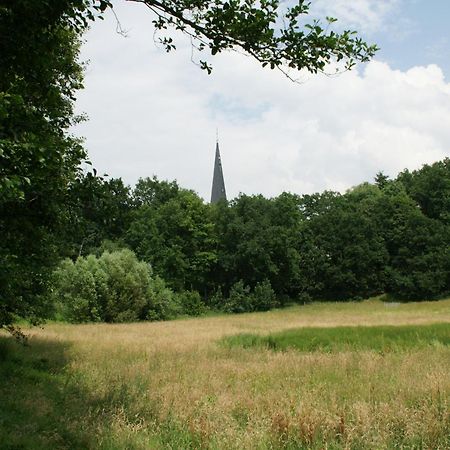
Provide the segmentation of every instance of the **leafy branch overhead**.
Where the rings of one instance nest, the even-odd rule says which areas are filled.
[[[358,61],[363,62],[368,61],[377,51],[376,45],[369,45],[359,37],[355,31],[347,30],[339,33],[329,28],[337,20],[327,16],[324,27],[319,19],[306,23],[306,17],[310,12],[310,2],[306,0],[299,0],[295,6],[286,8],[276,0],[126,0],[146,5],[156,16],[153,23],[157,30],[177,29],[191,37],[194,46],[200,51],[209,50],[212,55],[231,49],[242,50],[256,59],[264,67],[300,70],[304,69],[312,73],[324,72],[328,63],[343,61],[345,69],[351,69]],[[171,36],[159,39],[169,52],[176,48]],[[102,0],[96,8],[104,10],[113,5],[107,0]],[[201,60],[201,68],[211,72],[211,65]]]

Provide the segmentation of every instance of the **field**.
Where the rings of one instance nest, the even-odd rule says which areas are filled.
[[[356,449],[411,448],[448,449],[450,445],[450,300],[403,304],[387,304],[374,300],[360,303],[319,303],[263,313],[208,317],[167,322],[114,325],[103,324],[81,325],[53,324],[26,330],[30,337],[28,347],[21,347],[5,335],[0,340],[0,449],[183,449],[196,448],[238,449],[301,448]]]

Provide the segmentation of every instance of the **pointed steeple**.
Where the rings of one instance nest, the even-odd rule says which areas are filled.
[[[211,198],[211,203],[216,203],[222,199],[226,200],[226,193],[223,175],[219,146],[218,140],[217,138],[216,144],[215,161],[214,168],[212,189]]]

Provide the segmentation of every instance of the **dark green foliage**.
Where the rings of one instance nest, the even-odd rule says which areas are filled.
[[[115,241],[121,240],[129,226],[131,220],[132,204],[129,187],[124,185],[121,179],[108,179],[96,176],[95,172],[80,175],[69,187],[66,204],[66,225],[62,230],[60,239],[64,246],[62,250],[66,256],[72,257],[91,254],[104,240]]]
[[[269,200],[260,195],[251,197],[243,195],[230,202],[228,206],[223,204],[212,206],[218,245],[218,260],[212,275],[216,283],[223,286],[226,293],[232,285],[242,279],[251,286],[268,279],[279,296],[294,296],[299,286],[300,280],[299,266],[300,256],[298,250],[300,220],[299,197],[291,194],[284,193],[277,198]]]
[[[151,207],[157,207],[167,202],[172,199],[176,198],[180,191],[181,190],[176,181],[169,182],[164,180],[159,180],[155,175],[151,178],[140,178],[137,183],[133,191],[132,196],[133,202],[136,207],[146,206]]]
[[[205,305],[202,300],[200,294],[196,291],[183,291],[177,295],[177,300],[180,306],[181,312],[188,315],[193,316],[198,316],[204,314],[206,311]]]
[[[98,257],[102,255],[105,252],[113,253],[127,248],[126,244],[120,239],[115,240],[113,241],[108,239],[104,239],[98,247],[94,248],[93,254],[94,254]]]
[[[228,337],[222,341],[227,345],[248,348],[256,346],[266,347],[275,350],[285,350],[290,348],[305,352],[319,351],[324,352],[370,350],[381,352],[407,350],[412,348],[441,345],[450,347],[450,327],[448,323],[424,325],[353,327],[304,328],[289,330],[264,336],[249,334],[244,334]]]
[[[279,304],[275,293],[271,286],[270,281],[266,279],[263,282],[257,283],[252,293],[252,306],[254,311],[266,311],[277,307]]]
[[[262,282],[258,282],[252,291],[249,286],[245,286],[243,281],[241,280],[232,285],[228,298],[224,299],[221,304],[217,303],[218,298],[215,301],[218,308],[230,313],[240,313],[258,311],[266,311],[279,306],[279,302],[274,291],[271,286],[270,281],[266,279]]]
[[[223,293],[221,287],[219,286],[216,290],[211,293],[210,294],[206,300],[208,307],[218,310],[222,309],[225,301]]]
[[[450,292],[450,255],[448,251],[450,240],[450,228],[437,220],[426,217],[417,207],[416,203],[411,199],[398,186],[399,191],[386,192],[378,206],[378,218],[382,223],[383,235],[390,257],[386,267],[386,292],[390,293],[400,299],[413,299],[434,298],[445,295]]]
[[[446,157],[443,161],[439,161],[431,165],[424,165],[421,169],[411,172],[406,170],[398,175],[397,180],[404,185],[407,193],[420,207],[424,215],[430,218],[438,220],[450,226],[450,159]]]
[[[139,206],[133,213],[131,224],[125,236],[125,241],[136,253],[139,258],[151,264],[157,274],[167,281],[169,285],[177,291],[190,290],[196,290],[202,292],[207,287],[210,268],[216,260],[215,248],[215,242],[209,208],[194,192],[178,188],[175,183],[160,182],[154,178],[140,181],[133,194]]]
[[[17,315],[35,321],[47,315],[49,311],[44,296],[51,270],[58,260],[61,251],[59,235],[64,227],[67,217],[65,210],[69,185],[78,177],[80,163],[87,157],[79,141],[69,134],[69,127],[79,121],[73,110],[76,91],[82,87],[82,66],[78,61],[80,35],[87,25],[87,21],[94,18],[93,12],[106,2],[92,2],[85,0],[50,0],[43,2],[28,0],[4,1],[0,2],[0,234],[0,326],[11,323]]]
[[[194,289],[207,299],[210,307],[236,312],[263,310],[295,298],[302,304],[313,299],[345,300],[365,298],[387,292],[396,298],[413,300],[436,298],[450,293],[450,228],[440,212],[439,218],[427,216],[408,193],[416,177],[423,177],[421,170],[407,176],[403,173],[396,182],[379,173],[375,184],[363,183],[342,195],[334,192],[300,196],[284,193],[273,199],[242,195],[228,203],[222,202],[215,205],[205,205],[194,193],[178,188],[177,183],[160,182],[155,178],[140,181],[135,210],[126,241],[143,259],[151,263],[157,273],[176,290]],[[445,186],[447,162],[434,164],[440,170],[434,171],[423,167],[428,178],[431,172],[440,178],[439,186]],[[276,302],[255,299],[263,283],[269,285],[275,294]]]
[[[306,292],[317,298],[345,300],[346,299],[365,298],[384,292],[384,272],[389,256],[385,247],[383,236],[377,222],[374,206],[381,194],[376,186],[362,185],[343,196],[331,193],[309,197],[305,195],[302,207],[304,215],[301,233],[301,261],[300,265]]]
[[[11,2],[1,2],[0,13],[0,212],[0,326],[11,322],[16,315],[36,319],[46,314],[46,306],[42,301],[51,267],[58,258],[59,247],[53,236],[63,220],[62,210],[68,185],[76,176],[78,164],[87,156],[79,142],[69,135],[68,128],[78,120],[73,113],[74,92],[82,86],[82,66],[77,62],[79,47],[78,31],[84,27],[73,19],[76,14],[83,16],[84,1],[55,0],[44,2],[18,0]]]
[[[86,186],[95,186],[95,198],[102,199],[80,214],[80,222],[97,231],[89,249],[99,256],[106,250],[115,250],[128,246],[135,251],[140,259],[151,265],[156,277],[152,278],[155,291],[152,302],[140,306],[139,312],[119,318],[121,307],[107,317],[104,306],[101,317],[90,305],[92,279],[80,278],[77,303],[81,320],[159,320],[183,314],[195,315],[203,313],[206,307],[235,313],[267,310],[293,300],[306,304],[313,299],[338,300],[355,300],[385,293],[402,300],[416,300],[438,298],[450,293],[450,227],[445,220],[427,216],[408,193],[402,173],[397,180],[390,180],[378,173],[376,184],[363,183],[342,195],[334,192],[300,196],[284,193],[277,198],[267,199],[262,196],[241,196],[229,203],[205,204],[195,193],[179,188],[175,182],[160,181],[156,178],[140,180],[132,193],[118,180],[112,180],[120,195],[111,195],[110,182],[86,176]],[[413,185],[415,176],[422,176],[418,170],[408,178],[409,187]],[[97,243],[104,237],[115,240]]]
[[[247,286],[245,286],[243,281],[240,280],[231,287],[230,291],[229,296],[225,301],[222,307],[223,311],[230,313],[240,313],[249,312],[253,311],[253,305],[252,298],[250,294],[250,288]]]

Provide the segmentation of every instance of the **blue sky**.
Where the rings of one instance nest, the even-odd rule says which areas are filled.
[[[97,21],[87,34],[81,57],[90,61],[86,72],[85,89],[78,96],[77,109],[90,117],[89,121],[76,127],[74,133],[83,137],[91,159],[99,172],[122,178],[132,186],[139,177],[156,175],[163,179],[177,179],[182,186],[195,190],[205,199],[209,199],[213,169],[216,131],[219,127],[221,153],[227,192],[232,198],[241,192],[273,196],[285,191],[308,193],[329,189],[343,191],[370,179],[380,170],[393,177],[405,167],[412,170],[450,155],[450,32],[446,22],[450,17],[450,0],[313,0],[313,13],[321,16],[330,15],[339,18],[339,26],[359,30],[364,39],[378,44],[381,50],[371,62],[336,77],[320,75],[300,74],[301,84],[292,83],[279,72],[263,69],[251,58],[232,52],[211,58],[214,69],[210,76],[191,62],[191,43],[179,35],[177,39],[178,51],[168,54],[154,44],[152,16],[144,6],[135,3],[117,0],[114,9],[129,37],[124,38],[116,33],[116,20],[110,12],[104,21]]]
[[[394,68],[405,70],[418,65],[438,64],[444,72],[447,80],[450,80],[450,0],[404,0],[394,9],[394,14],[387,21],[387,30],[382,30],[369,35],[370,39],[374,39],[380,48],[377,58],[381,59],[387,62]]]

